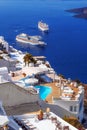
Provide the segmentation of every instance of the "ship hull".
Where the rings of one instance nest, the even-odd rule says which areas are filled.
[[[36,41],[38,42],[33,42],[29,40],[27,40],[16,37],[16,41],[23,43],[27,43],[35,46],[40,45],[45,45],[45,43],[44,42]]]
[[[41,31],[48,32],[49,30],[49,28],[47,27],[43,28],[45,27],[42,27],[40,22],[38,23],[38,27]]]

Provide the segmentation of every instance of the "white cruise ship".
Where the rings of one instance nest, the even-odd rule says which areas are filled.
[[[16,36],[16,41],[23,43],[28,43],[32,45],[46,45],[46,43],[39,40],[42,38],[39,36],[30,36],[24,33],[22,33]]]
[[[41,21],[39,21],[38,24],[38,28],[43,31],[46,32],[49,30],[49,26],[45,23],[44,23]]]

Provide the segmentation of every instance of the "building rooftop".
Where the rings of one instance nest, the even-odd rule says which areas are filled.
[[[1,116],[6,115],[6,113],[3,107],[2,106],[2,102],[0,102],[0,115],[3,115]]]
[[[7,124],[8,124],[9,120],[3,107],[2,108],[2,103],[0,101],[0,127],[2,127]]]
[[[8,117],[5,115],[0,115],[0,127],[2,127],[7,124],[9,123]]]
[[[43,113],[42,118],[40,118],[40,112],[37,116],[37,114],[29,114],[25,115],[15,116],[13,118],[20,126],[24,128],[25,126],[26,130],[30,129],[37,130],[45,130],[49,129],[52,130],[59,129],[63,130],[61,129],[66,130],[77,130],[77,128],[73,127],[73,126],[66,122],[55,114],[51,112],[45,112],[47,113]]]
[[[2,107],[0,105],[0,115],[4,115],[4,113]]]
[[[36,59],[39,60],[37,59],[41,60],[42,58],[42,60],[47,58],[44,56],[34,56],[32,57]]]
[[[28,113],[35,113],[33,112],[37,113],[40,109],[40,105],[36,103],[24,103],[26,104],[15,105],[17,106],[4,107],[7,114],[8,115],[20,115]]]

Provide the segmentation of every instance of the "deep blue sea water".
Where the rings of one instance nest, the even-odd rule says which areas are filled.
[[[82,81],[83,82],[87,83],[87,20],[75,18],[73,17],[73,13],[66,12],[65,10],[73,8],[83,7],[87,7],[87,0],[0,0],[0,35],[3,35],[5,38],[9,43],[11,45],[17,49],[21,50],[24,52],[28,52],[34,55],[42,55],[46,56],[51,65],[58,74],[60,73],[64,75],[67,78],[78,79]],[[40,35],[44,38],[43,39],[47,44],[47,46],[43,47],[36,47],[17,43],[15,40],[16,35],[23,32],[28,34],[31,35]],[[45,34],[38,30],[37,24],[39,20],[42,20],[48,24],[49,24],[50,30],[48,34]]]

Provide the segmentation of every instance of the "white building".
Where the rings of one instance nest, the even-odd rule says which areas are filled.
[[[9,53],[9,46],[8,42],[5,41],[3,36],[0,36],[0,45],[2,45],[4,47],[1,49],[5,49],[7,53],[8,51]]]
[[[16,71],[16,66],[17,60],[14,60],[9,57],[8,56],[3,54],[2,56],[1,54],[2,58],[1,60],[0,58],[0,68],[3,67],[7,67],[9,72],[12,71]]]
[[[11,80],[11,76],[10,78],[7,67],[3,67],[1,68],[0,69],[0,83],[2,83],[6,81],[4,80],[8,81]]]
[[[0,100],[0,129],[3,128],[3,130],[6,130],[4,129],[5,127],[9,122],[9,120],[3,107],[2,106],[2,102]]]
[[[48,113],[44,112],[43,115],[43,116],[42,120],[39,120],[37,116],[37,114],[31,114],[15,115],[7,116],[5,111],[3,107],[1,101],[0,104],[0,129],[3,130],[8,130],[9,127],[9,130],[22,130],[26,128],[28,130],[28,129],[43,130],[48,130],[46,129],[55,130],[61,128],[61,130],[77,130],[77,128],[76,128],[67,122],[62,119],[58,116],[52,112],[48,112],[49,116],[49,118],[45,115]]]
[[[15,121],[11,119],[9,119],[11,118],[7,116],[5,111],[2,105],[2,102],[0,100],[0,130],[9,130],[7,129],[12,130],[21,130],[23,129],[19,126],[17,125],[19,124],[15,123]]]
[[[58,98],[54,98],[53,96],[53,103],[59,106],[67,111],[65,114],[65,116],[74,116],[79,119],[80,123],[83,119],[84,104],[84,100],[83,102],[84,98],[84,90],[83,86],[79,85],[77,85],[77,86],[72,83],[71,84],[67,84],[67,86],[62,85],[60,88],[60,97]]]
[[[48,119],[46,116],[46,113],[43,113],[43,119],[41,120],[39,120],[36,114],[28,114],[22,115],[14,116],[14,120],[17,121],[21,122],[23,125],[29,129],[29,128],[32,129],[30,128],[37,130],[48,130],[46,129],[53,130],[79,130],[73,126],[62,119],[58,116],[52,112],[50,112],[49,115],[50,115]],[[56,125],[57,123],[58,125],[59,126]]]

